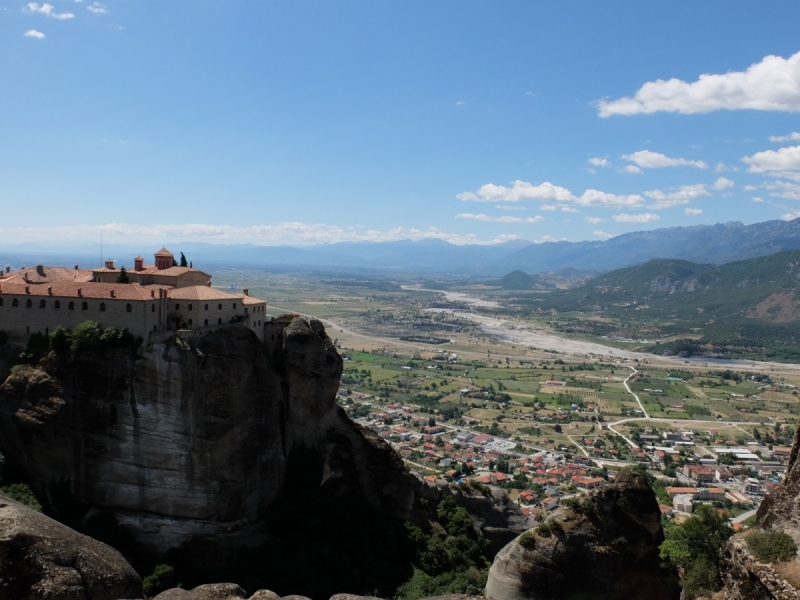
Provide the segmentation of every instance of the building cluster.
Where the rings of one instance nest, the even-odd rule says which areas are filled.
[[[240,323],[251,329],[263,340],[264,323],[268,320],[266,301],[251,297],[246,289],[241,293],[230,293],[211,287],[211,275],[190,266],[177,266],[173,254],[163,248],[154,254],[155,263],[148,266],[140,256],[134,257],[134,267],[130,272],[114,266],[114,261],[106,261],[103,267],[90,269],[39,266],[14,270],[8,267],[0,275],[0,328],[13,341],[24,342],[34,333],[49,334],[59,326],[70,329],[88,320],[99,322],[104,327],[123,328],[145,339],[153,332],[176,330],[198,330],[227,323]]]

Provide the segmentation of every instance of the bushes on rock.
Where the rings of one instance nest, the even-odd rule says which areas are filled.
[[[38,512],[41,512],[42,508],[29,486],[24,483],[14,483],[0,488],[4,494],[13,499]]]
[[[164,564],[160,564],[155,567],[153,573],[143,578],[142,583],[143,592],[149,599],[168,589],[176,586],[174,570],[172,566]]]
[[[520,536],[517,541],[518,541],[519,545],[526,549],[530,550],[536,547],[536,542],[535,537],[529,530]]]
[[[797,551],[797,547],[792,537],[782,531],[774,530],[762,530],[756,529],[747,534],[745,538],[748,544],[750,550],[759,561],[768,563],[786,561],[795,555]]]

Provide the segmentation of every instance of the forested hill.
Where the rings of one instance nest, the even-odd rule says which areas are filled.
[[[800,250],[793,250],[762,257],[720,265],[700,264],[679,260],[652,260],[643,264],[606,273],[579,287],[549,294],[538,303],[542,310],[554,310],[559,313],[577,312],[609,317],[615,324],[608,333],[655,339],[686,334],[686,339],[695,338],[694,342],[681,347],[684,352],[699,352],[691,346],[705,346],[707,351],[792,357],[800,350],[800,296],[797,292],[800,281]],[[594,326],[593,331],[600,334],[602,327]]]

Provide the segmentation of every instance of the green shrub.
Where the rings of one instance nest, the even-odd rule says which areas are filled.
[[[524,548],[529,550],[534,549],[536,545],[535,536],[531,532],[527,531],[522,534],[518,539],[518,543]]]
[[[16,483],[2,487],[2,492],[13,499],[36,511],[41,512],[42,507],[27,484],[21,483]]]
[[[779,562],[788,560],[795,555],[797,548],[793,538],[784,532],[776,530],[764,530],[756,529],[747,534],[745,538],[752,553],[759,561],[772,563],[773,562]]]
[[[165,590],[175,586],[174,579],[174,567],[164,564],[158,564],[155,568],[153,573],[143,578],[142,583],[144,593],[148,598],[152,598]]]

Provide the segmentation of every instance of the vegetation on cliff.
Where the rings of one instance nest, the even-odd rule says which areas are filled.
[[[696,513],[681,524],[670,523],[665,528],[665,539],[660,550],[661,558],[676,566],[682,575],[681,582],[685,595],[689,600],[702,596],[709,596],[722,587],[718,564],[721,548],[734,532],[727,524],[727,517],[722,514],[711,506],[701,504],[697,506]]]

